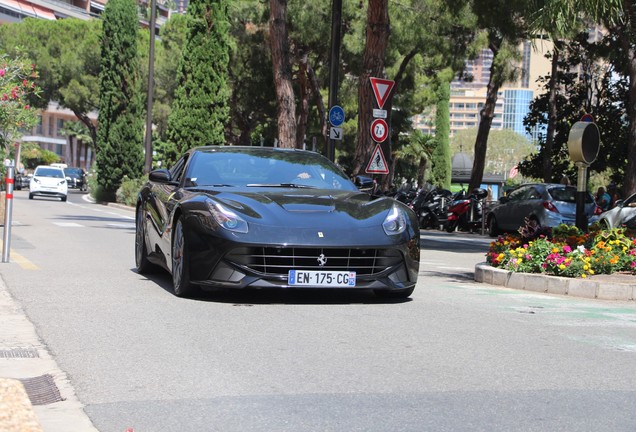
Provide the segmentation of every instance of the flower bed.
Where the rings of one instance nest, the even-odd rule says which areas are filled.
[[[486,261],[494,267],[516,272],[535,273],[543,273],[567,277],[579,277],[584,278],[596,274],[610,274],[620,272],[636,273],[636,231],[620,228],[609,230],[603,230],[597,225],[591,226],[588,233],[583,233],[576,227],[563,225],[550,229],[539,228],[528,224],[517,233],[501,236],[495,241],[491,242]]]

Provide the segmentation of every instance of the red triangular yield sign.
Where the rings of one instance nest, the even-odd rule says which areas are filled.
[[[376,144],[375,149],[365,171],[370,174],[389,174],[388,166],[381,148],[380,144]]]
[[[390,94],[395,83],[395,81],[380,78],[370,77],[372,87],[379,109],[382,109]]]

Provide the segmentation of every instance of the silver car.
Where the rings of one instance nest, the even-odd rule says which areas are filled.
[[[617,201],[616,206],[613,208],[601,214],[599,223],[606,228],[615,228],[623,226],[631,228],[636,228],[636,194],[633,194],[626,199]]]
[[[563,224],[576,225],[576,198],[577,192],[576,187],[558,184],[534,183],[521,185],[503,197],[499,199],[499,204],[489,211],[486,221],[489,233],[493,238],[503,231],[516,231],[525,224],[526,218],[544,227],[553,227]],[[601,212],[596,204],[592,195],[588,192],[586,196],[585,211],[588,221]]]

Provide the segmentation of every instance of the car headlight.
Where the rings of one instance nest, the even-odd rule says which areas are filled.
[[[40,183],[40,181],[36,178],[32,178],[32,180],[36,183]]]
[[[60,186],[65,184],[66,182],[66,180],[63,180],[59,182],[58,185],[60,185]]]
[[[246,233],[248,232],[248,223],[234,212],[228,209],[221,204],[208,201],[207,204],[212,216],[219,225],[225,229],[233,232]]]
[[[382,225],[384,230],[387,235],[394,235],[399,234],[405,231],[407,223],[406,222],[407,219],[404,211],[397,206],[393,206],[389,213],[385,219]]]

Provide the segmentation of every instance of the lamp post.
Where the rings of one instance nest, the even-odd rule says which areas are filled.
[[[339,65],[341,38],[342,4],[342,0],[332,0],[332,21],[331,44],[330,69],[329,95],[328,104],[330,109],[338,104]],[[335,161],[335,150],[336,140],[329,138],[329,142],[327,156],[331,161]]]
[[[152,116],[154,89],[154,56],[156,9],[156,0],[151,0],[151,10],[149,28],[150,32],[149,49],[148,85],[147,92],[147,116],[146,120],[145,151],[144,173],[149,173],[152,168],[152,157],[153,153],[152,148]]]

